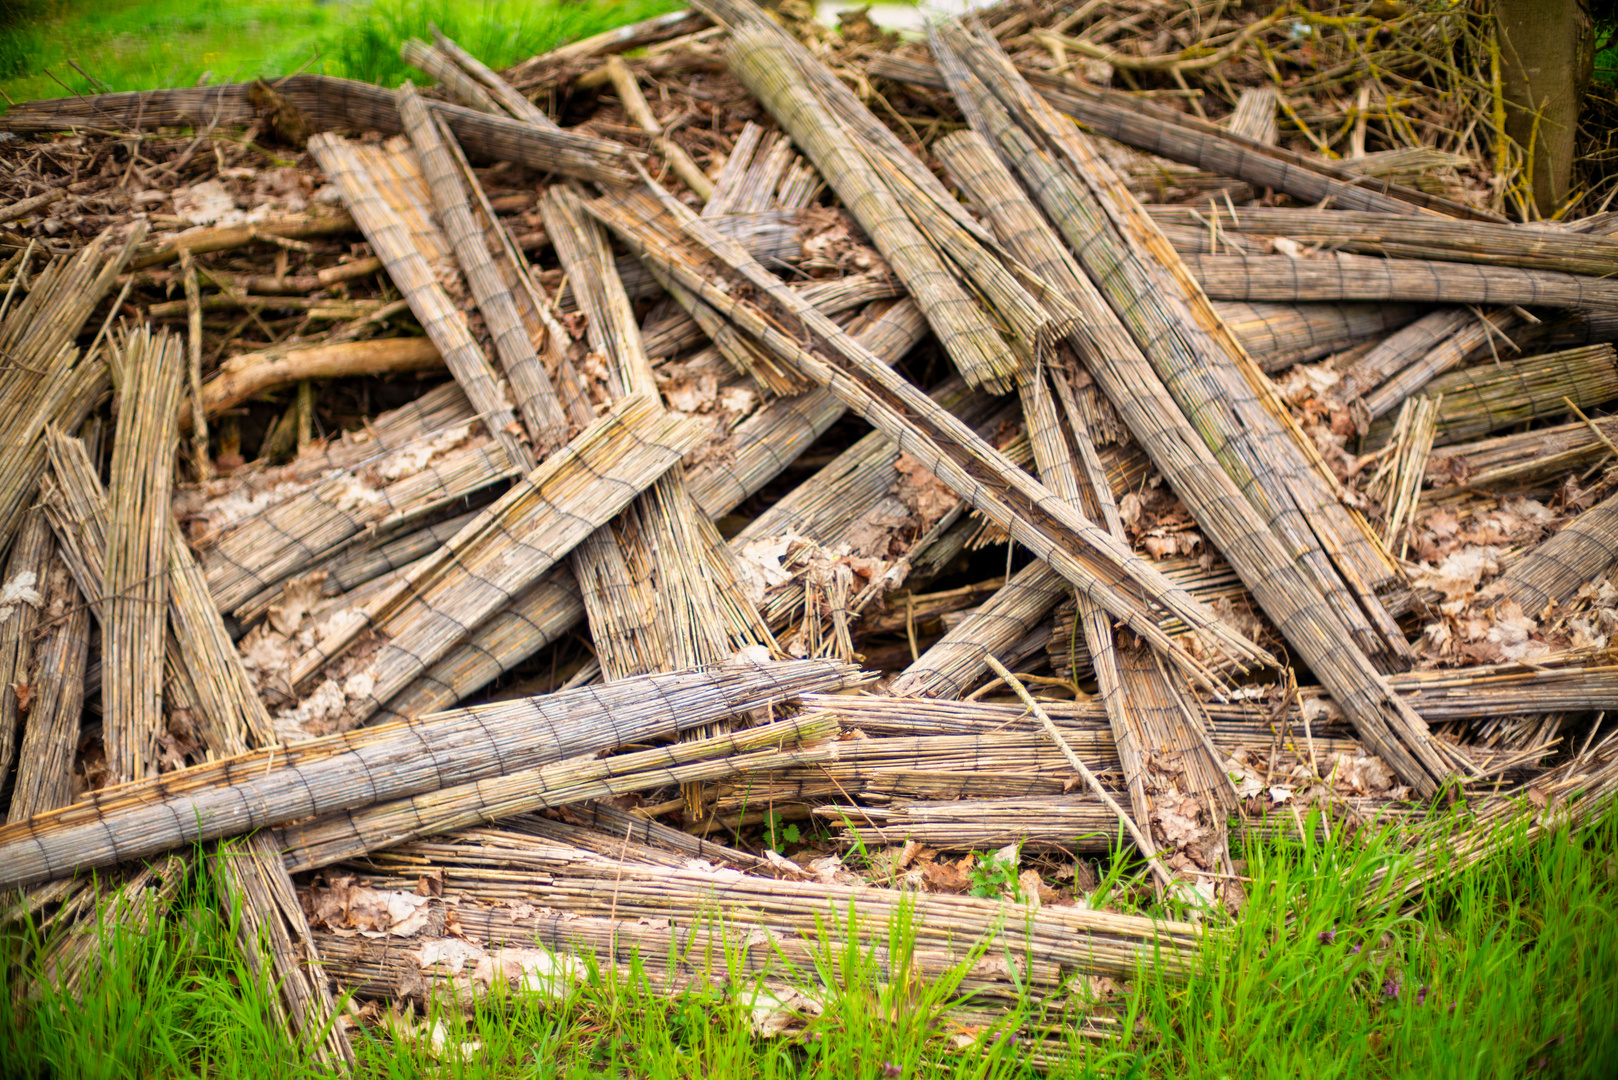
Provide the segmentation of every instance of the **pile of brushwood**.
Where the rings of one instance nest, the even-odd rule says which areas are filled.
[[[560,984],[646,956],[670,957],[658,987],[767,971],[777,992],[749,998],[761,1034],[789,1033],[817,1010],[817,934],[882,935],[890,914],[914,913],[917,976],[945,972],[991,943],[958,986],[957,1032],[985,1030],[1001,1002],[1028,991],[1096,1040],[1117,1033],[1110,988],[1144,964],[1178,972],[1205,936],[1240,926],[1245,893],[1232,833],[1399,826],[1412,856],[1366,905],[1416,904],[1432,876],[1492,855],[1509,834],[1590,822],[1618,787],[1618,415],[1618,216],[1601,212],[1600,154],[1556,220],[1539,220],[1527,152],[1507,137],[1494,28],[1468,4],[1014,1],[901,38],[854,12],[827,30],[797,1],[701,0],[687,10],[493,71],[446,37],[400,45],[429,88],[392,90],[321,76],[22,103],[0,122],[0,812],[5,917],[42,927],[40,969],[72,984],[96,961],[98,921],[148,925],[194,872],[217,872],[241,906],[241,948],[312,1055],[341,1064],[355,1026],[508,985]],[[1093,904],[1101,859],[1125,895],[1163,903],[1181,922]],[[1018,1044],[1036,1060],[1062,1041],[1047,1027]]]

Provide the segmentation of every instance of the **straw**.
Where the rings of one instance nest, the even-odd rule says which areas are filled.
[[[499,381],[486,356],[472,336],[463,313],[455,307],[407,230],[406,222],[390,207],[381,190],[393,182],[376,170],[370,169],[358,151],[343,140],[329,136],[316,136],[309,141],[310,151],[342,194],[345,203],[388,270],[390,276],[410,303],[414,314],[477,410],[480,421],[522,472],[534,466],[534,457],[527,445],[511,433],[517,423]]]
[[[461,172],[447,144],[451,137],[430,114],[409,84],[400,89],[400,111],[409,137],[419,157],[433,205],[494,342],[501,365],[517,393],[519,406],[540,457],[566,441],[569,424],[517,309],[516,304],[491,255],[483,230],[475,221]]]
[[[798,661],[781,664],[734,664],[703,671],[648,676],[538,698],[446,713],[428,720],[398,725],[368,744],[310,762],[251,773],[225,786],[206,787],[106,814],[82,807],[0,828],[0,887],[29,884],[203,840],[233,835],[337,810],[355,810],[380,802],[512,772],[567,757],[667,735],[735,713],[768,706],[804,691],[834,689],[860,681],[851,667],[822,661]]]

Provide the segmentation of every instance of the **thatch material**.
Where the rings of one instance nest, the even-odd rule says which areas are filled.
[[[475,434],[463,396],[456,392],[461,408],[446,414],[455,418],[440,428],[405,438],[405,431],[387,431],[382,439],[358,440],[308,456],[308,471],[317,476],[331,467],[341,471],[288,492],[283,487],[265,509],[225,525],[222,532],[205,538],[201,560],[213,598],[222,610],[233,611],[248,604],[252,598],[306,569],[367,530],[444,508],[520,473],[505,449],[483,434]],[[371,464],[370,470],[355,469],[361,463]]]
[[[688,420],[664,413],[655,402],[636,395],[625,399],[519,482],[434,555],[322,639],[293,669],[292,683],[298,685],[347,648],[366,627],[385,640],[362,670],[372,682],[362,702],[354,706],[357,720],[371,715],[470,635],[478,625],[539,578],[599,526],[618,514],[637,494],[656,481],[701,439],[701,427]]]
[[[1618,282],[1563,272],[1420,260],[1411,258],[1385,259],[1357,256],[1294,258],[1282,255],[1229,255],[1187,255],[1187,264],[1209,297],[1219,300],[1290,302],[1417,302],[1588,309],[1598,311],[1618,310]]]
[[[1531,420],[1568,414],[1570,399],[1576,408],[1589,409],[1618,398],[1618,354],[1611,345],[1602,344],[1535,356],[1483,363],[1435,378],[1426,387],[1427,396],[1443,399],[1438,411],[1434,445],[1443,446],[1470,441],[1502,428]],[[1386,443],[1394,426],[1387,417],[1372,426],[1367,438],[1374,446]]]
[[[837,394],[958,493],[1147,639],[1162,645],[1180,667],[1195,678],[1209,681],[1209,671],[1161,635],[1131,591],[1135,588],[1184,617],[1235,656],[1255,657],[1255,649],[1163,582],[1153,568],[1062,503],[906,381],[896,375],[740,249],[673,202],[626,194],[593,202],[590,207],[619,235],[773,352]],[[713,286],[717,280],[734,278],[755,286],[772,314]],[[825,352],[810,352],[803,340],[815,341]],[[782,325],[792,325],[802,338],[780,331]]]
[[[1417,319],[1424,311],[1419,305],[1389,304],[1278,304],[1223,301],[1214,303],[1220,317],[1241,342],[1245,350],[1263,370],[1272,374],[1292,365],[1317,360],[1369,340],[1383,338]]]
[[[54,551],[49,525],[41,508],[28,511],[0,575],[0,796],[8,785],[17,744],[16,737],[31,692],[30,671],[35,662],[36,638]]]
[[[812,955],[821,934],[831,933],[837,941],[852,933],[867,948],[885,939],[892,919],[905,909],[915,938],[914,962],[919,976],[961,964],[987,937],[996,956],[1009,957],[1017,974],[985,964],[985,990],[1012,978],[1043,989],[1054,989],[1075,972],[1127,974],[1144,961],[1174,976],[1189,957],[1199,935],[1193,926],[1068,906],[1029,909],[996,900],[840,884],[775,880],[735,872],[627,863],[492,830],[476,830],[451,841],[412,843],[361,864],[373,876],[443,870],[446,887],[492,902],[528,902],[566,913],[598,917],[606,909],[618,919],[678,924],[680,940],[695,930],[697,941],[721,928],[740,939],[761,931],[770,934],[772,958]],[[626,961],[639,931],[613,942]],[[570,940],[565,929],[554,939],[558,948],[568,949]],[[850,908],[857,914],[857,929],[849,925]]]
[[[412,36],[401,43],[399,53],[401,60],[426,74],[458,103],[483,113],[505,117],[508,113],[481,82],[463,70],[445,52]],[[405,119],[405,128],[409,131],[409,120]]]
[[[1404,558],[1410,542],[1406,530],[1413,522],[1439,420],[1441,399],[1423,395],[1406,401],[1395,423],[1390,440],[1392,452],[1383,460],[1367,489],[1383,506],[1383,543]]]
[[[823,716],[794,718],[753,728],[692,739],[667,746],[604,758],[588,755],[504,773],[498,777],[446,787],[407,798],[296,822],[275,831],[275,848],[286,853],[287,870],[297,872],[327,866],[416,839],[554,807],[676,785],[690,785],[832,760],[838,751],[826,738],[836,731],[836,723]]]
[[[0,548],[6,545],[20,523],[21,515],[43,472],[45,458],[40,436],[48,422],[75,429],[105,389],[106,367],[95,354],[82,359],[73,342],[147,232],[146,222],[140,221],[121,245],[106,230],[73,256],[55,259],[35,277],[25,297],[16,300],[17,286],[25,275],[20,271],[15,275],[0,309],[0,354],[8,359],[0,373],[0,400],[7,404],[0,421],[0,444],[12,449],[0,463]],[[24,263],[33,255],[31,246],[23,252]]]
[[[1127,424],[1215,544],[1232,563],[1261,606],[1319,677],[1334,687],[1367,742],[1417,789],[1432,792],[1454,766],[1430,741],[1419,718],[1401,703],[1360,650],[1343,647],[1353,638],[1267,529],[1254,527],[1252,509],[1187,421],[1115,314],[1046,225],[1007,237],[1022,258],[1056,286],[1083,314],[1088,324],[1074,345]],[[1028,186],[1077,250],[1089,244],[1092,232],[1080,227],[1082,200],[1072,189],[1075,179],[1038,148],[1009,128],[1007,154]]]
[[[510,381],[530,435],[540,457],[566,441],[569,424],[517,308],[516,302],[491,254],[484,231],[475,218],[464,184],[477,182],[461,170],[448,144],[451,137],[441,122],[430,115],[422,101],[407,84],[400,92],[400,110],[411,142],[417,152],[434,207],[494,342],[502,367]],[[509,277],[527,271],[508,267]]]
[[[141,327],[116,344],[112,354],[123,403],[112,454],[102,632],[104,733],[108,770],[115,783],[141,778],[155,767],[156,741],[163,724],[163,653],[168,592],[169,507],[178,442],[173,420],[186,365],[182,340]]]
[[[1083,124],[1090,131],[1160,157],[1247,182],[1255,189],[1273,188],[1307,205],[1325,203],[1339,208],[1415,216],[1422,207],[1450,216],[1490,221],[1504,220],[1496,215],[1419,191],[1359,175],[1346,166],[1265,143],[1179,113],[1153,109],[1151,104],[1124,94],[1091,87],[1041,72],[1027,71],[1026,76],[1052,107]],[[945,78],[935,65],[891,54],[871,58],[868,73],[946,90]]]
[[[1568,604],[1582,586],[1604,575],[1618,560],[1618,494],[1575,517],[1555,535],[1537,547],[1492,586],[1494,594],[1518,601],[1524,612],[1534,615]]]
[[[1552,227],[1450,220],[1435,217],[1349,211],[1256,207],[1242,208],[1236,215],[1214,203],[1204,207],[1153,206],[1147,211],[1158,223],[1207,228],[1209,219],[1219,228],[1247,236],[1277,236],[1359,253],[1553,271],[1599,277],[1618,273],[1618,238],[1580,234]]]
[[[210,752],[223,758],[245,754],[249,745],[274,746],[269,716],[242,667],[197,566],[173,519],[163,522],[170,632],[161,637],[165,663],[161,673],[174,694],[166,709],[185,713]],[[308,944],[309,930],[289,878],[265,836],[254,836],[235,853],[209,852],[229,897],[242,897],[241,947],[250,967],[262,975],[272,969],[277,1002],[298,1032],[321,1040],[310,1051],[325,1062],[352,1060],[352,1051],[342,1030],[331,1023],[336,1008]],[[110,508],[83,444],[48,430],[53,482],[47,486],[46,509],[81,588],[95,600],[73,616],[84,623],[93,610],[106,628],[110,605],[103,597],[102,576],[110,527]],[[77,664],[80,682],[63,703],[82,702],[83,644],[62,661]],[[69,737],[76,737],[78,712],[70,713]],[[69,803],[65,800],[32,809],[35,814]],[[72,640],[63,640],[62,649],[75,649]]]
[[[560,127],[502,77],[473,56],[452,39],[443,34],[437,26],[429,23],[437,50],[484,87],[501,109],[515,118],[546,130],[560,131]]]
[[[568,632],[584,618],[581,594],[572,575],[559,571],[546,576],[518,596],[388,705],[393,714],[411,719],[450,706]],[[845,411],[845,406],[829,391],[818,389],[795,398],[778,398],[745,420],[714,453],[688,469],[688,487],[698,506],[712,519],[726,514],[776,476],[818,439]],[[914,305],[902,300],[857,333],[858,340],[886,362],[896,361],[925,334],[926,323]]]
[[[860,681],[849,666],[816,660],[757,665],[745,661],[704,671],[649,676],[537,698],[442,714],[430,720],[393,725],[374,732],[354,750],[335,740],[330,753],[300,764],[255,768],[227,785],[202,787],[108,812],[83,804],[19,824],[0,827],[0,887],[29,884],[194,842],[238,834],[308,816],[349,809],[528,768],[547,762],[668,735],[730,714],[768,706],[807,691],[835,689]],[[182,771],[169,782],[184,785],[189,778]]]
[[[1163,237],[1091,143],[1058,116],[1025,85],[991,39],[977,40],[947,24],[933,27],[932,45],[964,110],[980,132],[1000,145],[1001,159],[1015,162],[1038,144],[1071,168],[1069,230],[1087,238],[1072,245],[1077,258],[1155,369],[1178,406],[1299,567],[1347,625],[1361,649],[1395,667],[1409,654],[1403,636],[1371,590],[1391,576],[1389,561],[1339,500],[1314,448],[1193,283]],[[1006,168],[995,168],[986,146],[966,169],[994,190],[979,199],[1004,208],[1028,203],[1005,197],[1015,186]],[[1001,231],[1035,229],[1028,206],[1018,223],[1002,222]]]
[[[1608,417],[1547,427],[1456,445],[1433,452],[1429,464],[1429,474],[1436,486],[1435,495],[1456,483],[1477,488],[1528,484],[1586,469],[1612,453],[1607,443],[1618,444],[1618,417]]]
[[[0,119],[0,127],[14,131],[51,131],[78,126],[117,130],[251,124],[259,112],[249,97],[255,83],[243,82],[214,86],[108,94],[22,103]],[[632,179],[629,150],[621,144],[571,131],[545,130],[531,124],[439,101],[430,107],[445,119],[461,145],[476,159],[513,162],[534,169],[606,184],[624,184]],[[276,93],[298,110],[311,129],[372,130],[393,134],[403,133],[394,92],[378,86],[329,76],[296,73],[276,83]]]
[[[907,287],[907,291],[927,316],[939,341],[969,383],[1004,392],[1019,364],[992,324],[902,208],[881,175],[866,158],[852,133],[843,129],[800,72],[774,32],[761,30],[736,36],[731,47],[731,66],[803,149]]]
[[[34,642],[29,669],[10,684],[27,686],[31,699],[18,749],[16,777],[6,821],[14,822],[72,802],[72,766],[79,739],[84,700],[85,672],[91,628],[90,613],[64,562],[58,557],[48,565],[45,579],[40,584],[43,631]]]
[[[521,471],[532,469],[535,459],[529,447],[513,434],[517,424],[499,379],[468,327],[463,313],[454,305],[411,236],[408,224],[384,196],[382,189],[399,183],[391,178],[389,167],[414,169],[391,161],[395,155],[370,153],[371,161],[361,149],[333,136],[315,136],[308,147],[343,195],[344,202],[387,267],[391,278],[410,302],[411,308],[473,404],[486,430],[501,444]]]

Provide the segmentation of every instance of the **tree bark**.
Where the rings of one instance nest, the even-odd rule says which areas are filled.
[[[1494,0],[1506,117],[1506,132],[1526,154],[1533,201],[1541,217],[1552,217],[1568,198],[1571,186],[1579,109],[1592,72],[1595,35],[1588,0]]]

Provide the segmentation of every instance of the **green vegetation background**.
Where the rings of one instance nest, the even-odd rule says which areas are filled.
[[[12,102],[68,95],[185,86],[279,76],[300,70],[335,75],[395,86],[413,73],[398,57],[398,44],[411,35],[430,40],[428,25],[434,23],[489,65],[499,68],[573,40],[684,6],[677,0],[0,0],[0,89]]]

